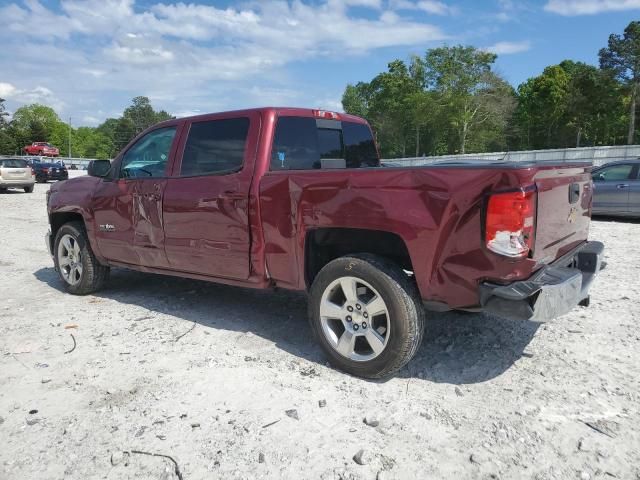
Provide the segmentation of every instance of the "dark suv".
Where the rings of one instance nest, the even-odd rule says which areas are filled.
[[[34,161],[28,161],[35,173],[37,183],[45,183],[50,180],[68,180],[68,171],[65,165],[57,163],[49,163]]]

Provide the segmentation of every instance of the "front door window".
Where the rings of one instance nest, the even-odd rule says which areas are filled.
[[[125,154],[122,160],[120,171],[120,178],[139,178],[164,177],[172,143],[176,132],[176,127],[166,127],[151,131],[136,142]]]

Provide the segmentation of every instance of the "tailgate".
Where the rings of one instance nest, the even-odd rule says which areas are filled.
[[[541,263],[549,263],[578,245],[587,240],[590,221],[592,190],[590,167],[562,166],[544,167],[538,171],[534,179],[538,193],[536,237],[533,258]]]

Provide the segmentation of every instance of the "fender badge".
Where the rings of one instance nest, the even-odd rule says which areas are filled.
[[[100,224],[99,227],[100,231],[110,232],[115,231],[115,226],[111,224]]]

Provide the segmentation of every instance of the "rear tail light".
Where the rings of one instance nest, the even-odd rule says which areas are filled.
[[[535,231],[536,203],[536,190],[530,190],[495,194],[491,195],[488,202],[486,217],[485,235],[487,248],[498,254],[510,257],[524,257],[529,253],[533,246]]]
[[[29,167],[31,172],[31,176],[35,176],[35,169],[34,171],[33,167]]]
[[[42,170],[44,173],[48,173],[49,169],[50,168],[42,168]]]

